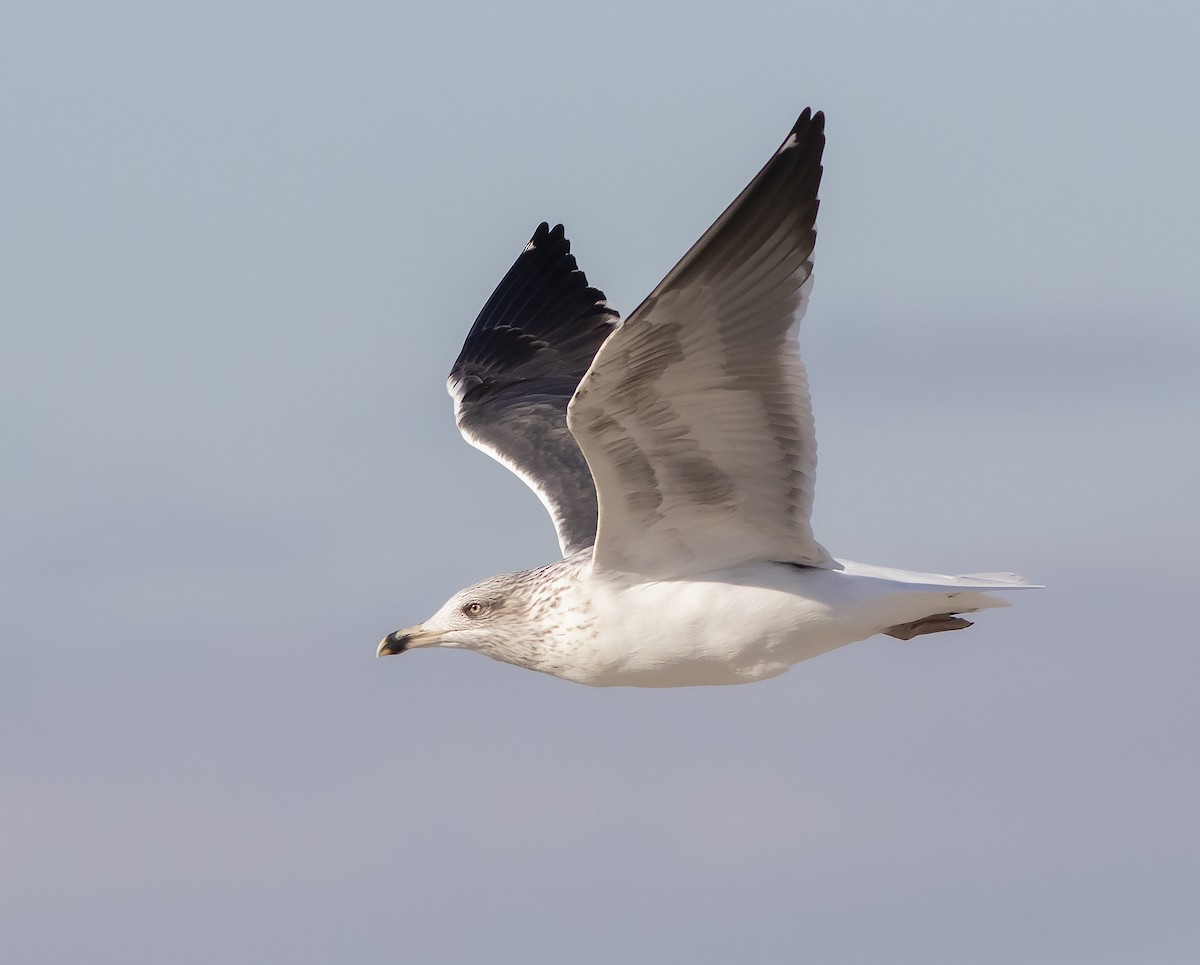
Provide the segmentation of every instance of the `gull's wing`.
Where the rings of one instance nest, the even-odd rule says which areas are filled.
[[[594,551],[594,565],[660,578],[708,571],[750,560],[774,560],[834,568],[839,566],[815,540],[810,525],[816,461],[813,421],[805,373],[796,348],[796,335],[810,289],[825,118],[806,109],[772,159],[641,305],[603,345],[570,404],[568,422],[591,467],[599,498],[599,525]]]
[[[477,317],[447,381],[459,429],[466,440],[512,470],[535,491],[551,515],[564,556],[592,545],[596,535],[597,509],[595,488],[586,462],[566,423],[566,406],[599,347],[618,324],[618,316],[577,267],[561,224],[551,229],[543,222]]]

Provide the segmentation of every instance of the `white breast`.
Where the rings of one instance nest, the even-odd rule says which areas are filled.
[[[816,586],[828,582],[817,577],[810,593],[797,595],[797,575],[812,572],[770,564],[742,567],[687,580],[636,582],[613,575],[591,578],[591,594],[601,650],[593,679],[586,681],[595,685],[675,686],[750,682],[782,673],[796,662],[870,635],[850,628],[840,616],[835,586]]]

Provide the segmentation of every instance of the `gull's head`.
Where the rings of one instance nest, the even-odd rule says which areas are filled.
[[[475,650],[508,662],[518,662],[520,653],[528,646],[522,638],[528,635],[529,592],[521,573],[490,578],[456,593],[433,615],[422,624],[395,631],[384,638],[378,646],[377,655],[384,656],[424,647],[442,647]]]

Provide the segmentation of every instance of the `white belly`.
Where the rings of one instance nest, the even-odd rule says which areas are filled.
[[[638,583],[617,574],[585,576],[595,608],[597,640],[603,642],[589,660],[580,661],[575,680],[598,686],[681,686],[746,683],[777,675],[800,661],[868,637],[885,628],[941,612],[963,612],[1006,604],[946,577],[869,567],[844,561],[845,571],[800,568],[777,564],[751,564],[685,580]]]

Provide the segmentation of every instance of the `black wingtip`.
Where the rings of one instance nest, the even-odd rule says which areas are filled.
[[[796,133],[807,126],[811,126],[817,130],[823,130],[825,122],[825,116],[823,111],[813,111],[811,107],[806,107],[801,113],[798,118],[792,129],[792,133]]]
[[[618,314],[606,304],[603,291],[589,285],[585,273],[578,268],[562,223],[552,227],[542,221],[477,318],[451,373],[452,377],[473,368],[485,367],[491,375],[517,376],[525,363],[534,364],[541,353],[551,353],[562,377],[580,379],[599,346],[616,324]]]
[[[825,115],[820,111],[813,112],[811,108],[806,107],[801,113],[777,152],[777,155],[787,150],[797,147],[810,145],[823,147],[824,141]]]
[[[557,223],[552,230],[547,221],[542,221],[537,227],[530,239],[530,243],[539,243],[544,242],[554,234],[560,237],[563,237],[563,226]]]
[[[569,254],[570,250],[570,241],[566,238],[564,225],[560,223],[551,228],[548,222],[543,221],[537,227],[524,249],[525,252],[537,249],[553,248],[556,255]]]
[[[825,144],[824,113],[805,107],[782,143],[758,173],[635,311],[634,316],[654,302],[664,291],[685,286],[695,279],[694,270],[699,260],[707,256],[710,270],[729,270],[744,263],[777,228],[784,228],[795,237],[797,251],[804,249],[810,254],[815,241],[815,219],[819,208],[818,191],[823,171],[821,161]],[[714,245],[721,250],[721,255],[713,255]]]

